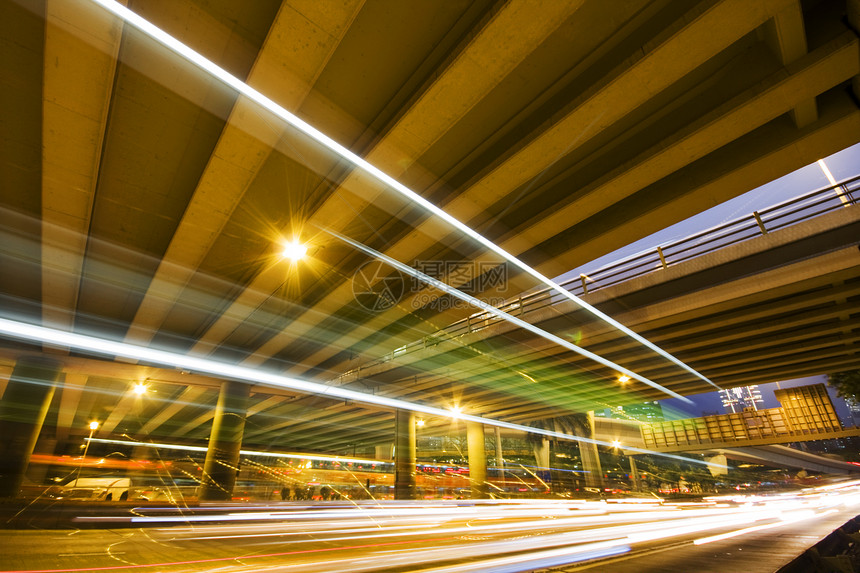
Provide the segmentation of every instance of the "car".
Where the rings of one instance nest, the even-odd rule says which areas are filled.
[[[57,499],[79,500],[118,501],[124,501],[128,499],[132,480],[122,477],[86,477],[77,479],[73,479],[64,485],[53,488],[50,494]]]

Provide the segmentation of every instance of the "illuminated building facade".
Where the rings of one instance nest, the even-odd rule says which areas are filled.
[[[757,410],[763,407],[764,403],[758,385],[739,387],[721,390],[719,392],[722,403],[727,413],[734,413],[741,412],[746,408],[750,408]]]
[[[642,403],[619,406],[594,412],[596,417],[632,420],[643,422],[660,422],[664,420],[662,407],[658,401],[651,401]]]

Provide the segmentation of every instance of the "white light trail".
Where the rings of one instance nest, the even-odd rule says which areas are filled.
[[[123,357],[158,365],[207,374],[221,379],[225,378],[300,391],[311,394],[404,410],[419,412],[447,419],[452,417],[452,412],[444,409],[307,381],[247,367],[115,341],[29,324],[0,317],[0,335],[28,342],[37,342],[112,357]],[[607,446],[612,446],[609,442],[461,413],[457,419],[569,440]],[[725,467],[711,462],[627,446],[626,450],[672,458],[708,466]]]
[[[721,534],[694,540],[694,545],[701,545],[735,537],[758,531],[784,526],[788,523],[780,521],[772,523],[759,525],[745,528]]]
[[[823,159],[818,159],[817,163],[821,169],[831,185],[833,186],[837,185],[837,182],[826,164]]]
[[[594,315],[717,389],[722,389],[697,371],[609,316],[587,303],[459,220],[425,199],[395,179],[290,112],[272,100],[134,12],[113,0],[91,0],[147,35],[266,109],[284,121],[391,188],[489,249],[526,273]]]
[[[403,272],[412,276],[441,291],[453,296],[502,319],[534,333],[543,338],[638,380],[673,397],[692,404],[691,400],[609,360],[576,345],[481,300],[411,267],[368,246],[332,231],[325,231],[333,236]]]
[[[831,186],[836,186],[837,182],[826,164],[823,159],[818,159],[817,163],[822,171],[829,182]],[[841,189],[837,188],[835,191],[843,205],[848,206],[851,204],[850,200],[846,198],[844,193]]]
[[[799,515],[792,516],[784,518],[780,521],[772,523],[759,525],[740,529],[717,535],[697,539],[692,542],[696,545],[701,545],[740,536],[754,532],[783,526],[792,523],[825,516],[835,512],[835,510],[829,510],[816,514],[812,510],[804,512],[797,512]]]
[[[378,465],[394,463],[378,460],[352,458],[311,454],[285,453],[249,450],[242,449],[239,454],[251,456],[307,460]],[[201,446],[197,446],[152,442],[140,442],[129,440],[124,440],[97,438],[84,438],[86,440],[98,443],[102,443],[163,449],[205,452],[208,448]]]
[[[194,514],[185,514],[186,508],[169,508],[173,514],[148,518],[146,512],[160,513],[161,508],[137,507],[135,516],[102,518],[103,524],[121,520],[143,527],[146,540],[179,556],[190,548],[206,557],[167,563],[142,562],[131,567],[148,571],[192,565],[209,570],[232,572],[294,569],[308,572],[405,570],[441,573],[516,572],[554,567],[579,561],[618,556],[640,547],[647,550],[668,548],[664,541],[674,540],[673,546],[687,545],[693,559],[710,559],[709,550],[692,547],[831,515],[837,511],[822,507],[825,498],[813,492],[792,496],[793,509],[785,510],[786,496],[757,496],[755,505],[689,508],[689,504],[656,504],[648,511],[594,501],[553,499],[447,503],[439,500],[408,503],[375,502],[371,505],[349,508],[319,504],[312,510],[290,504],[260,506],[255,504],[196,509]],[[121,571],[129,566],[106,560],[78,570]],[[5,573],[59,573],[69,569],[47,569],[33,565],[32,569]],[[185,526],[145,527],[160,521],[187,522]],[[837,497],[853,493],[857,486],[832,494]],[[597,570],[612,570],[612,564],[596,563]],[[98,517],[86,517],[81,521],[98,522]],[[715,535],[697,538],[705,530]],[[253,523],[254,518],[274,521]],[[843,510],[849,520],[854,513]],[[43,557],[34,552],[33,561]]]
[[[111,444],[120,445],[131,445],[137,447],[147,447],[163,449],[186,451],[203,452],[207,452],[207,447],[187,445],[149,442],[139,442],[128,440],[123,440],[96,438],[84,438],[85,440],[90,442]]]

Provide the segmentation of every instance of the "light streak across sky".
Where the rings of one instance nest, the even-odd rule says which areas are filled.
[[[241,455],[307,460],[365,464],[370,465],[388,463],[381,460],[376,460],[313,454],[306,454],[279,452],[270,452],[242,449],[240,453]],[[159,449],[206,452],[208,448],[203,446],[196,446],[158,442],[142,442],[136,441],[100,438],[85,438],[85,440],[97,443],[103,443],[119,445],[129,445],[137,447],[145,447]]]
[[[718,389],[720,388],[705,376],[643,337],[581,299],[475,230],[427,200],[380,169],[343,146],[230,73],[145,19],[114,0],[91,0],[227,85],[264,108],[282,120],[424,209],[500,256],[505,260],[595,316],[697,377]]]
[[[398,409],[402,409],[445,418],[451,418],[568,440],[612,447],[610,442],[461,413],[454,415],[451,411],[440,408],[308,381],[281,375],[259,369],[211,360],[207,358],[186,355],[39,326],[0,317],[0,335],[28,342],[34,342],[68,348],[109,357],[124,357],[165,367],[177,368],[239,381],[295,390],[317,395]],[[662,456],[708,466],[724,467],[710,462],[628,446],[625,450]]]

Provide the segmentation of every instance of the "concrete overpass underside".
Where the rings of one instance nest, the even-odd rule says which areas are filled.
[[[779,445],[712,450],[710,453],[723,455],[730,459],[756,464],[787,468],[792,468],[828,474],[860,474],[860,467],[840,460]]]
[[[723,387],[770,382],[849,368],[857,362],[860,285],[860,251],[856,246],[860,230],[860,207],[854,206],[781,230],[585,295],[584,299],[686,360]],[[470,373],[476,384],[492,385],[495,380],[526,393],[537,383],[517,373],[525,372],[546,382],[555,382],[559,390],[574,383],[564,365],[583,363],[584,359],[502,321],[479,321],[453,331],[441,331],[405,351],[351,372],[339,379],[346,382],[354,379],[383,388],[397,380],[439,388],[443,383],[456,386],[457,380],[445,372]],[[712,389],[687,373],[679,374],[664,362],[655,360],[630,339],[591,319],[573,303],[562,302],[525,313],[529,321],[552,333],[572,335],[590,350],[622,362],[665,382],[672,375],[683,394]],[[612,406],[600,397],[600,388],[590,394],[578,393],[552,398],[558,412]],[[659,392],[635,382],[618,383],[614,400],[632,403],[661,398]],[[528,404],[512,404],[504,413],[514,419],[528,420]],[[504,348],[504,363],[491,358]]]

